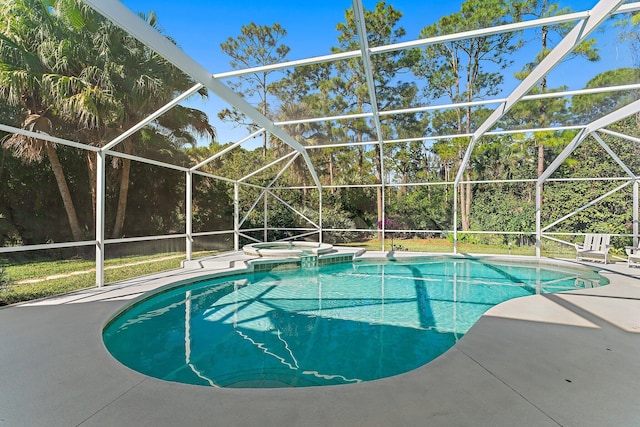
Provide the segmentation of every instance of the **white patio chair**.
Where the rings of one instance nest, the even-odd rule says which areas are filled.
[[[585,239],[583,244],[574,244],[576,251],[576,260],[580,260],[603,261],[606,265],[609,261],[610,235],[606,234],[592,234],[590,233],[585,235]]]
[[[640,266],[640,245],[636,247],[632,246],[627,246],[625,247],[625,251],[627,255],[627,262],[629,267],[633,267]]]

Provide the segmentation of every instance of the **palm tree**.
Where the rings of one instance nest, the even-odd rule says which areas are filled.
[[[50,162],[69,222],[73,238],[76,242],[82,240],[84,236],[75,208],[59,157],[53,143],[44,140],[31,137],[20,134],[13,134],[5,138],[2,143],[5,148],[14,150],[17,156],[27,163],[36,161],[38,162],[42,161],[44,150]],[[23,128],[32,132],[50,134],[52,126],[51,121],[47,118],[40,114],[34,113],[29,115],[23,124]]]
[[[90,128],[86,136],[92,144],[102,146],[107,143],[115,136],[122,133],[155,111],[192,86],[194,82],[162,57],[144,46],[138,41],[110,23],[104,21],[98,37],[94,36],[96,52],[101,62],[100,66],[106,73],[113,86],[116,108],[102,114],[100,119],[106,132]],[[215,130],[210,124],[206,114],[198,110],[178,105],[150,124],[160,135],[164,135],[178,145],[196,144],[196,137],[215,139]],[[119,169],[119,192],[112,237],[121,237],[124,227],[130,176],[131,160],[124,158],[112,163]],[[142,142],[139,134],[124,140],[120,149],[127,154],[133,154],[135,146],[139,146]],[[155,14],[151,13],[140,17],[149,25],[158,30],[158,24]],[[90,176],[95,176],[95,164],[89,159]],[[200,90],[199,95],[206,98],[207,90]],[[92,185],[92,195],[96,187]]]
[[[22,105],[27,115],[23,123],[23,128],[36,132],[51,133],[53,115],[51,107],[56,104],[60,104],[60,86],[51,83],[49,70],[60,68],[59,53],[70,45],[61,41],[58,46],[56,42],[62,40],[64,35],[70,33],[67,21],[51,19],[51,8],[54,3],[25,0],[9,0],[0,5],[0,66],[0,97],[4,98],[10,105]],[[50,161],[69,221],[74,241],[82,240],[83,234],[59,158],[53,144],[40,139],[14,134],[3,140],[3,147],[11,149],[26,162],[42,160],[44,151]],[[74,16],[69,2],[61,1],[60,5],[69,10],[69,17]]]
[[[8,0],[0,9],[0,95],[13,105],[25,98],[30,100],[29,114],[35,114],[52,124],[58,134],[96,146],[104,145],[193,85],[193,81],[151,50],[78,0]],[[178,141],[193,142],[193,134],[214,137],[216,133],[203,112],[183,107],[176,107],[168,114],[149,125]],[[130,176],[130,160],[124,159],[112,162],[120,171],[118,202],[112,236],[120,237],[123,232]],[[90,176],[94,218],[96,202],[96,158],[93,152],[87,151],[87,164]],[[140,142],[139,135],[124,140],[119,149],[128,154],[133,153],[134,142]],[[150,26],[157,26],[155,15],[142,16]],[[29,143],[34,141],[17,137],[13,141],[13,148],[20,142]],[[70,194],[63,194],[63,200],[71,199]],[[25,148],[17,151],[24,154],[29,151]],[[201,91],[200,96],[206,96],[206,91]]]

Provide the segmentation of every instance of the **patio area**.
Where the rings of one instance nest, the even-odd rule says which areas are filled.
[[[607,286],[558,294],[537,295],[509,301],[491,309],[454,347],[433,362],[406,374],[356,385],[292,389],[219,389],[172,383],[144,376],[123,366],[107,352],[100,336],[105,323],[133,298],[164,285],[231,269],[244,270],[249,259],[241,253],[233,253],[203,267],[186,268],[103,287],[0,309],[0,366],[4,367],[0,387],[0,424],[10,426],[103,426],[126,425],[170,426],[182,425],[285,426],[440,426],[462,425],[485,426],[600,426],[604,425],[635,426],[640,422],[640,385],[637,380],[640,370],[640,271],[621,263],[599,265],[611,283]],[[368,253],[364,256],[389,256],[388,252]]]

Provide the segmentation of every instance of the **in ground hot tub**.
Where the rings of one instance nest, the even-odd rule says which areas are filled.
[[[243,247],[243,252],[247,255],[265,257],[281,258],[300,257],[310,255],[319,255],[331,252],[333,249],[333,245],[324,243],[310,242],[299,242],[267,242],[250,244]]]

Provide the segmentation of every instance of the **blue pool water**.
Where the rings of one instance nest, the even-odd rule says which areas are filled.
[[[156,295],[133,306],[111,322],[104,330],[104,341],[109,351],[124,364],[144,374],[170,381],[218,387],[298,387],[354,383],[392,376],[420,367],[442,354],[459,340],[486,310],[499,303],[513,298],[541,293],[604,285],[607,281],[594,272],[538,266],[527,267],[472,259],[441,258],[408,262],[371,262],[336,264],[309,270],[276,271],[224,277],[179,287]]]

